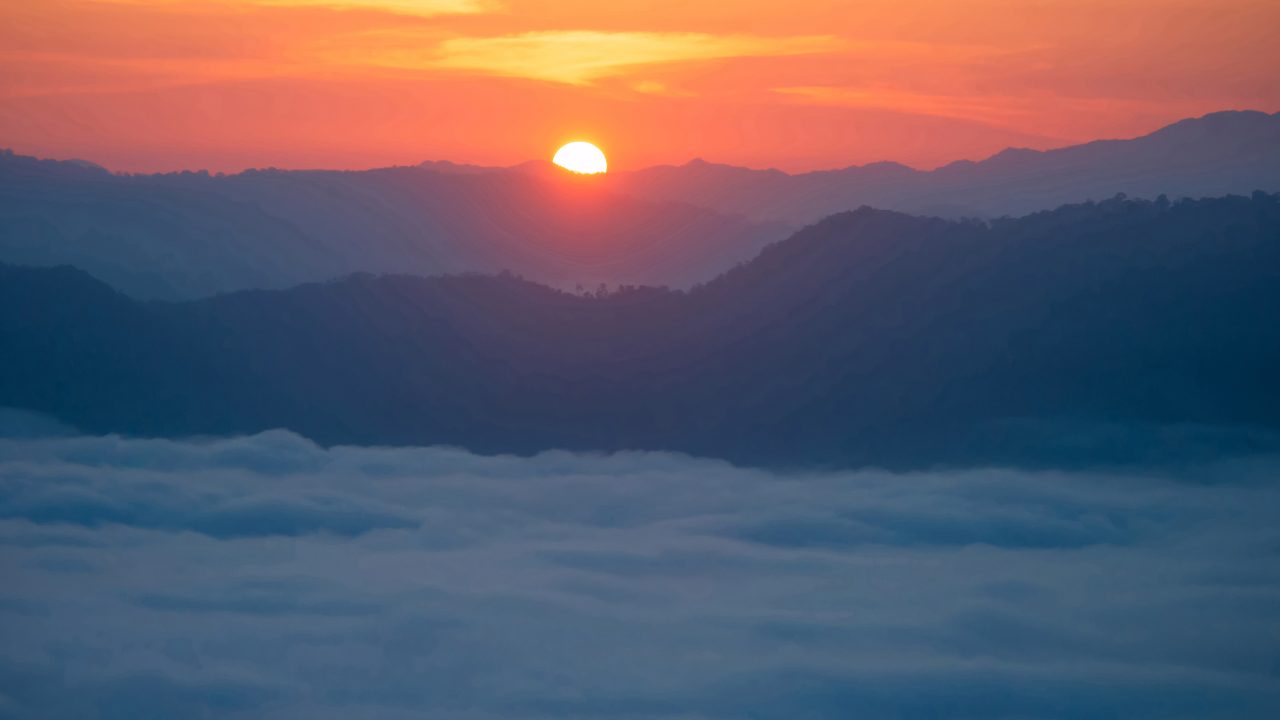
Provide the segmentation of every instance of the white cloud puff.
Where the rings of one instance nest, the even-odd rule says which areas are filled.
[[[1274,717],[1280,709],[1280,495],[1273,481],[1278,464],[1266,458],[1202,469],[1194,475],[976,470],[905,474],[872,471],[783,475],[665,453],[485,457],[443,448],[320,448],[288,432],[188,442],[80,437],[0,439],[0,717],[91,718],[565,718],[1215,718]]]

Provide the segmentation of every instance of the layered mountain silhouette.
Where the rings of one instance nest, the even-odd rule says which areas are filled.
[[[38,265],[73,264],[137,298],[191,298],[240,289],[277,288],[364,271],[422,274],[512,271],[539,282],[565,288],[628,284],[687,286],[710,278],[789,234],[790,229],[778,223],[754,223],[677,202],[651,201],[615,194],[599,183],[566,173],[470,172],[453,165],[352,172],[266,170],[221,177],[198,173],[122,176],[85,163],[42,161],[9,153],[0,155],[0,261]]]
[[[1070,428],[1233,428],[1266,439],[1280,427],[1280,217],[1280,195],[1258,194],[1192,201],[1114,199],[988,222],[924,218],[865,208],[831,217],[765,249],[757,258],[690,292],[640,288],[593,296],[567,293],[512,276],[357,276],[282,290],[241,292],[186,302],[138,302],[74,268],[0,267],[0,404],[49,414],[89,431],[173,436],[249,432],[285,426],[324,443],[453,444],[484,452],[533,452],[547,448],[680,450],[747,463],[810,465],[994,462],[1044,451],[1027,436],[1061,440],[1054,462],[1104,459],[1097,443],[1083,444]],[[1143,443],[1127,437],[1117,452],[1142,452]]]
[[[717,276],[803,225],[863,205],[943,217],[1000,217],[1124,193],[1137,197],[1198,197],[1280,190],[1280,116],[1254,112],[1226,112],[1184,121],[1135,140],[1105,141],[1050,151],[1008,150],[981,162],[958,162],[928,173],[889,163],[797,175],[696,162],[581,179],[537,161],[506,169],[441,162],[360,172],[265,170],[223,177],[197,173],[121,176],[89,163],[41,161],[8,153],[0,154],[0,262],[36,265],[74,264],[132,296],[144,299],[184,299],[243,289],[279,288],[361,272],[419,274],[508,271],[559,288],[638,284],[684,288]]]
[[[954,218],[1018,215],[1089,199],[1100,200],[1122,193],[1137,197],[1205,197],[1280,190],[1280,114],[1230,110],[1182,121],[1132,140],[1107,140],[1047,151],[1011,148],[980,162],[961,161],[927,172],[888,162],[835,170],[792,175],[776,170],[753,170],[701,161],[610,175],[615,190],[654,200],[675,199],[760,221],[772,220],[801,225],[862,205]]]

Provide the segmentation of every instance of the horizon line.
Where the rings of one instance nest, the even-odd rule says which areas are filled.
[[[761,167],[709,160],[700,156],[691,158],[681,163],[657,163],[628,169],[612,170],[603,174],[629,174],[657,168],[678,168],[701,164],[758,172],[770,172],[793,176],[834,172],[885,165],[897,166],[919,173],[928,173],[957,164],[985,162],[1010,151],[1045,153],[1104,142],[1131,141],[1145,138],[1182,123],[1200,121],[1219,115],[1256,114],[1271,118],[1280,117],[1280,110],[1272,112],[1250,108],[1228,108],[1172,121],[1138,135],[1127,137],[1102,137],[1039,149],[1022,146],[1008,146],[981,158],[962,157],[926,168],[890,159],[798,171],[788,171],[775,166]],[[469,168],[482,172],[520,171],[531,166],[554,166],[549,158],[533,158],[507,165],[491,165],[440,158],[422,160],[416,163],[346,167],[302,166],[249,166],[233,171],[213,171],[206,168],[186,168],[152,171],[134,171],[116,170],[86,157],[55,157],[21,152],[15,147],[2,147],[0,153],[35,159],[39,161],[80,164],[98,168],[114,176],[126,177],[201,174],[217,177],[230,177],[253,172],[371,172],[380,170],[422,168],[435,164]]]

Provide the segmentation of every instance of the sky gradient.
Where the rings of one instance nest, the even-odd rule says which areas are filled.
[[[1134,137],[1181,118],[1224,109],[1280,110],[1280,45],[1274,42],[1280,7],[1274,0],[1038,0],[1033,2],[926,0],[745,0],[741,2],[534,0],[43,0],[37,3],[2,0],[0,15],[0,144],[29,155],[88,158],[116,170],[149,171],[201,168],[222,172],[262,166],[358,168],[439,159],[500,165],[547,157],[564,141],[587,138],[604,148],[614,169],[694,159],[800,171],[893,159],[925,169],[961,158],[980,158],[1007,146],[1050,147],[1106,137]]]

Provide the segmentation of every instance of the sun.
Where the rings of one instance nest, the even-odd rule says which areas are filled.
[[[586,174],[598,174],[607,172],[607,161],[603,152],[597,147],[589,142],[575,141],[565,145],[558,150],[552,161],[557,165],[575,173]]]

